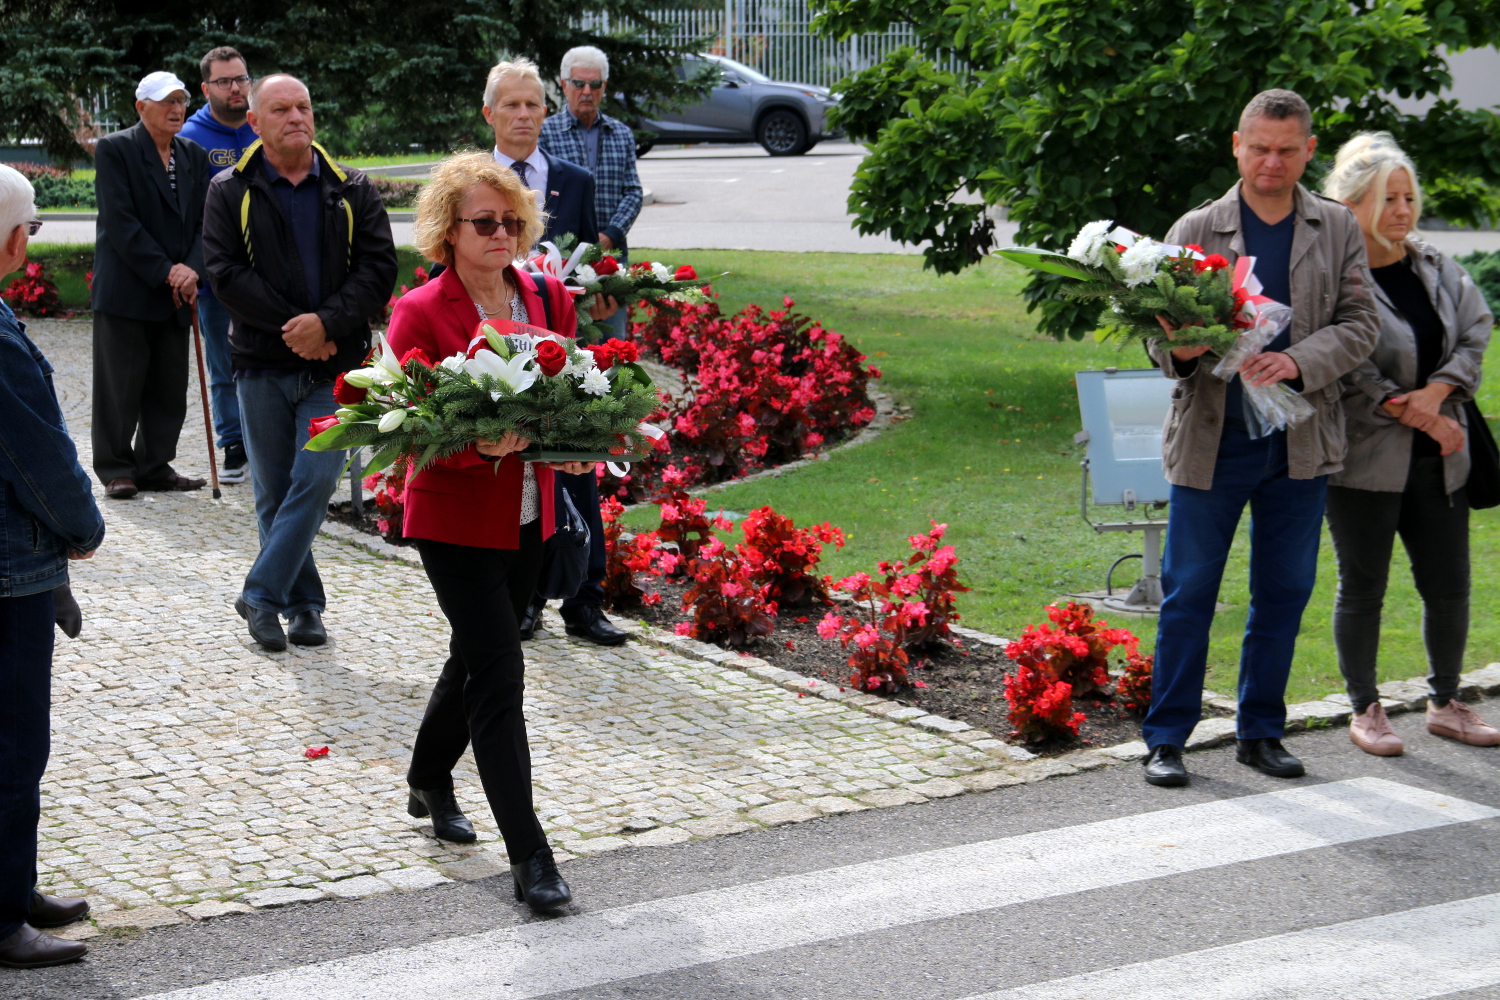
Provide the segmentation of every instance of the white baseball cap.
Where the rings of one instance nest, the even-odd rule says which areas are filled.
[[[135,93],[137,100],[161,101],[180,89],[186,95],[190,96],[187,86],[173,73],[165,71],[157,71],[149,74],[140,81]]]

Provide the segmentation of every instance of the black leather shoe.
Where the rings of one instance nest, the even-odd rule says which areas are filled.
[[[557,908],[572,901],[570,889],[559,873],[550,847],[542,847],[528,860],[520,864],[511,864],[517,900],[525,901],[533,911],[540,912]]]
[[[540,622],[542,614],[546,601],[534,600],[527,608],[518,623],[519,638],[523,641],[528,641],[533,638],[536,628]]]
[[[284,651],[287,647],[287,641],[278,616],[273,612],[260,610],[249,606],[242,598],[236,600],[235,608],[238,614],[247,621],[250,636],[264,648],[271,651]]]
[[[63,940],[44,933],[24,923],[18,930],[0,941],[0,965],[16,968],[35,968],[64,964],[81,958],[88,950],[82,942]]]
[[[1188,785],[1189,777],[1182,760],[1182,749],[1174,745],[1163,744],[1152,748],[1144,763],[1144,777],[1147,782],[1154,785],[1171,787]]]
[[[563,615],[567,634],[585,639],[601,646],[617,646],[627,641],[629,634],[611,623],[604,614],[600,607],[591,605],[580,608],[564,610]]]
[[[476,834],[470,822],[458,806],[452,788],[440,790],[421,790],[409,788],[408,814],[417,818],[432,816],[434,835],[439,839],[459,843],[470,843],[476,841]]]
[[[301,646],[320,646],[328,640],[319,609],[308,609],[292,616],[288,622],[287,636],[291,643]]]
[[[28,923],[34,928],[53,928],[60,927],[80,919],[89,912],[89,904],[84,898],[60,898],[46,896],[38,892],[33,892]]]
[[[1279,739],[1273,738],[1237,739],[1236,760],[1271,776],[1288,778],[1305,776],[1305,768],[1300,760],[1285,750]]]

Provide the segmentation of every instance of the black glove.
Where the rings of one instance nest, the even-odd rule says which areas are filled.
[[[73,596],[69,584],[64,584],[54,589],[53,594],[55,606],[55,622],[69,638],[77,638],[81,632],[82,622],[81,608]]]

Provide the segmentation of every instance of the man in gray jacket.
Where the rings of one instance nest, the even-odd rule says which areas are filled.
[[[1245,108],[1232,144],[1242,180],[1223,197],[1193,209],[1166,234],[1170,243],[1195,244],[1230,260],[1251,255],[1265,295],[1294,308],[1290,326],[1261,353],[1248,360],[1228,383],[1213,375],[1202,348],[1172,348],[1169,338],[1154,342],[1151,355],[1167,377],[1177,381],[1164,432],[1164,468],[1171,487],[1171,511],[1162,569],[1163,591],[1151,706],[1144,723],[1146,781],[1159,785],[1187,784],[1181,751],[1200,716],[1210,630],[1224,567],[1246,502],[1251,508],[1250,604],[1242,650],[1237,722],[1238,760],[1273,776],[1300,777],[1305,769],[1280,743],[1285,721],[1284,693],[1303,610],[1313,589],[1327,477],[1341,468],[1346,444],[1338,380],[1369,356],[1379,332],[1365,247],[1357,221],[1347,208],[1306,190],[1298,183],[1316,147],[1308,104],[1292,91],[1272,90],[1257,95]],[[1251,437],[1241,378],[1262,386],[1284,381],[1312,404],[1315,415],[1288,430]]]

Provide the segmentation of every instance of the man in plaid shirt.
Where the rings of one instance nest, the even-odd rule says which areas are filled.
[[[567,105],[559,114],[547,117],[541,128],[538,143],[546,153],[588,169],[594,175],[596,215],[602,224],[597,238],[601,248],[616,250],[623,259],[627,251],[627,235],[642,206],[642,188],[636,171],[635,138],[630,126],[602,112],[600,107],[608,76],[607,55],[594,46],[580,46],[569,50],[561,60],[561,83]],[[623,337],[627,309],[621,309],[608,319]]]

